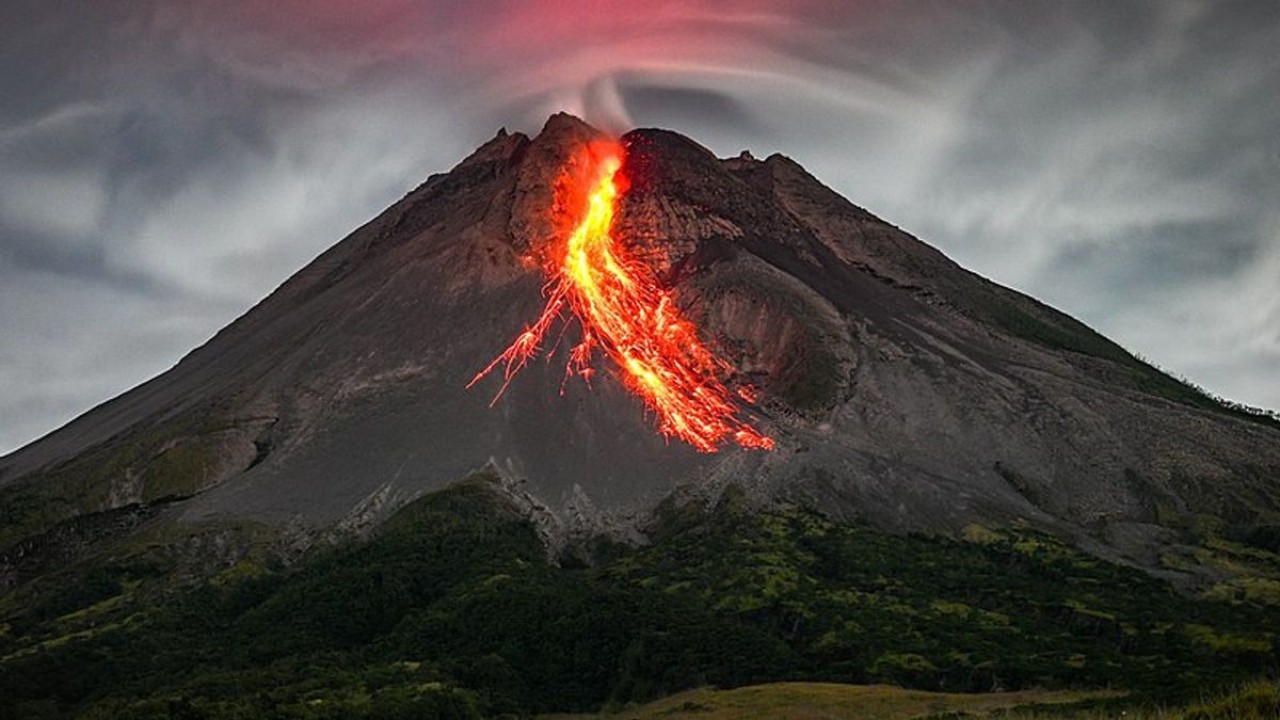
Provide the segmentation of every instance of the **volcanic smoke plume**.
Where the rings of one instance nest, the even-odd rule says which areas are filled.
[[[565,379],[576,374],[588,382],[593,374],[592,355],[597,348],[617,366],[625,386],[644,400],[646,406],[657,414],[661,434],[681,438],[703,452],[713,452],[729,436],[743,447],[772,449],[773,441],[737,417],[737,406],[720,378],[734,369],[702,343],[694,326],[681,316],[670,293],[661,287],[654,272],[632,256],[614,232],[615,205],[626,182],[620,174],[625,149],[616,141],[596,141],[579,151],[573,167],[562,172],[557,187],[553,227],[573,227],[547,255],[547,302],[540,316],[498,357],[472,379],[470,388],[500,364],[504,365],[503,391],[522,367],[541,350],[548,332],[568,307],[581,325],[581,341],[570,350]],[[749,402],[755,395],[748,387],[741,387],[738,395]],[[574,215],[582,218],[571,226],[564,221]]]
[[[813,49],[826,42],[830,27],[871,22],[875,14],[863,6],[839,7],[810,0],[751,0],[727,5],[703,0],[638,4],[579,0],[500,1],[491,3],[419,3],[408,0],[372,0],[355,7],[348,3],[248,0],[235,3],[197,3],[163,10],[157,24],[201,28],[183,40],[240,71],[269,80],[310,89],[330,83],[340,84],[396,68],[444,85],[432,89],[449,93],[461,112],[482,117],[524,117],[534,123],[552,111],[567,110],[616,133],[631,127],[627,90],[633,86],[719,92],[738,83],[782,83],[824,96],[870,91]]]

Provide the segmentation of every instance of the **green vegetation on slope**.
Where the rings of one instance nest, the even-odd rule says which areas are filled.
[[[617,708],[699,686],[735,687],[786,680],[897,684],[918,689],[960,691],[1117,687],[1145,696],[1173,697],[1275,670],[1277,612],[1249,601],[1194,600],[1137,571],[1100,562],[1033,531],[977,532],[974,542],[884,534],[796,509],[763,514],[738,512],[731,495],[713,511],[668,507],[647,548],[596,547],[602,562],[594,567],[561,567],[548,562],[533,525],[492,491],[489,479],[478,477],[411,503],[387,523],[373,540],[317,550],[287,571],[251,562],[183,591],[145,592],[148,571],[121,558],[103,568],[82,596],[33,611],[7,607],[0,639],[0,717],[238,717],[242,718],[461,717]]]
[[[1175,402],[1269,426],[1280,426],[1280,416],[1274,412],[1241,404],[1218,397],[1184,378],[1174,376],[1124,349],[1079,321],[1031,298],[983,281],[980,291],[967,296],[962,306],[971,316],[994,325],[1013,335],[1049,348],[1109,360],[1118,366],[1119,372],[1112,378],[1115,382],[1147,394]]]
[[[120,506],[116,494],[146,505],[194,495],[225,477],[236,455],[228,452],[229,446],[251,444],[251,437],[274,419],[259,417],[222,419],[218,408],[197,408],[155,426],[141,426],[89,448],[66,461],[0,487],[0,552],[9,551],[22,539],[44,531],[55,531],[59,525],[74,524],[82,517]]]

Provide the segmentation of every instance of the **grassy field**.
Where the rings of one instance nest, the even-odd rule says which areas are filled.
[[[1259,682],[1182,707],[1156,707],[1126,706],[1123,693],[1107,691],[1031,691],[967,694],[924,692],[883,685],[850,685],[830,683],[774,683],[727,690],[704,688],[684,692],[638,707],[603,714],[559,714],[538,716],[538,720],[752,720],[762,718],[777,720],[937,720],[1100,720],[1118,718],[1125,720],[1272,720],[1280,717],[1280,684]]]
[[[588,715],[542,715],[538,720],[585,720],[598,718],[614,720],[750,720],[761,718],[797,720],[911,720],[918,718],[986,718],[1018,709],[1071,704],[1121,696],[1113,692],[1046,691],[1032,690],[1014,692],[967,694],[925,692],[884,685],[857,685],[794,682],[758,685],[728,690],[705,688],[688,691],[645,705],[610,714]]]

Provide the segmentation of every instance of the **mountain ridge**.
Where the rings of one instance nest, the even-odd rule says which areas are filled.
[[[602,134],[571,116],[557,115],[534,137],[502,131],[445,174],[435,175],[312,262],[167,372],[0,460],[0,489],[11,507],[0,529],[0,548],[76,515],[175,497],[165,516],[182,524],[234,518],[320,530],[345,524],[375,524],[399,505],[489,464],[570,533],[613,532],[632,539],[645,515],[667,496],[714,498],[729,485],[743,486],[755,503],[802,502],[889,529],[956,533],[968,525],[1023,523],[1065,535],[1091,550],[1157,571],[1183,526],[1207,515],[1244,528],[1277,523],[1280,431],[1231,416],[1063,313],[965,270],[931,247],[844,199],[785,156],[719,158],[671,130],[640,129],[623,136],[631,187],[621,200],[617,230],[669,283],[683,309],[747,379],[763,388],[760,415],[781,440],[775,453],[726,450],[709,457],[657,436],[637,401],[605,372],[592,389],[564,380],[558,362],[531,364],[491,410],[488,384],[467,393],[465,384],[537,310],[543,281],[527,258],[558,232],[549,215],[557,176],[577,146]]]

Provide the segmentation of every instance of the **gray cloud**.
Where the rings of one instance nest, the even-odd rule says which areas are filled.
[[[168,367],[313,257],[426,177],[450,166],[502,125],[533,131],[552,110],[567,109],[613,127],[662,126],[688,133],[724,156],[745,149],[789,154],[847,197],[916,233],[973,269],[1065,309],[1155,362],[1234,400],[1276,408],[1280,400],[1280,214],[1271,206],[1280,194],[1280,56],[1280,9],[1267,2],[1009,3],[752,1],[732,5],[686,0],[649,7],[578,0],[469,2],[263,0],[103,3],[74,8],[15,0],[0,27],[0,301],[0,452],[12,449]]]

